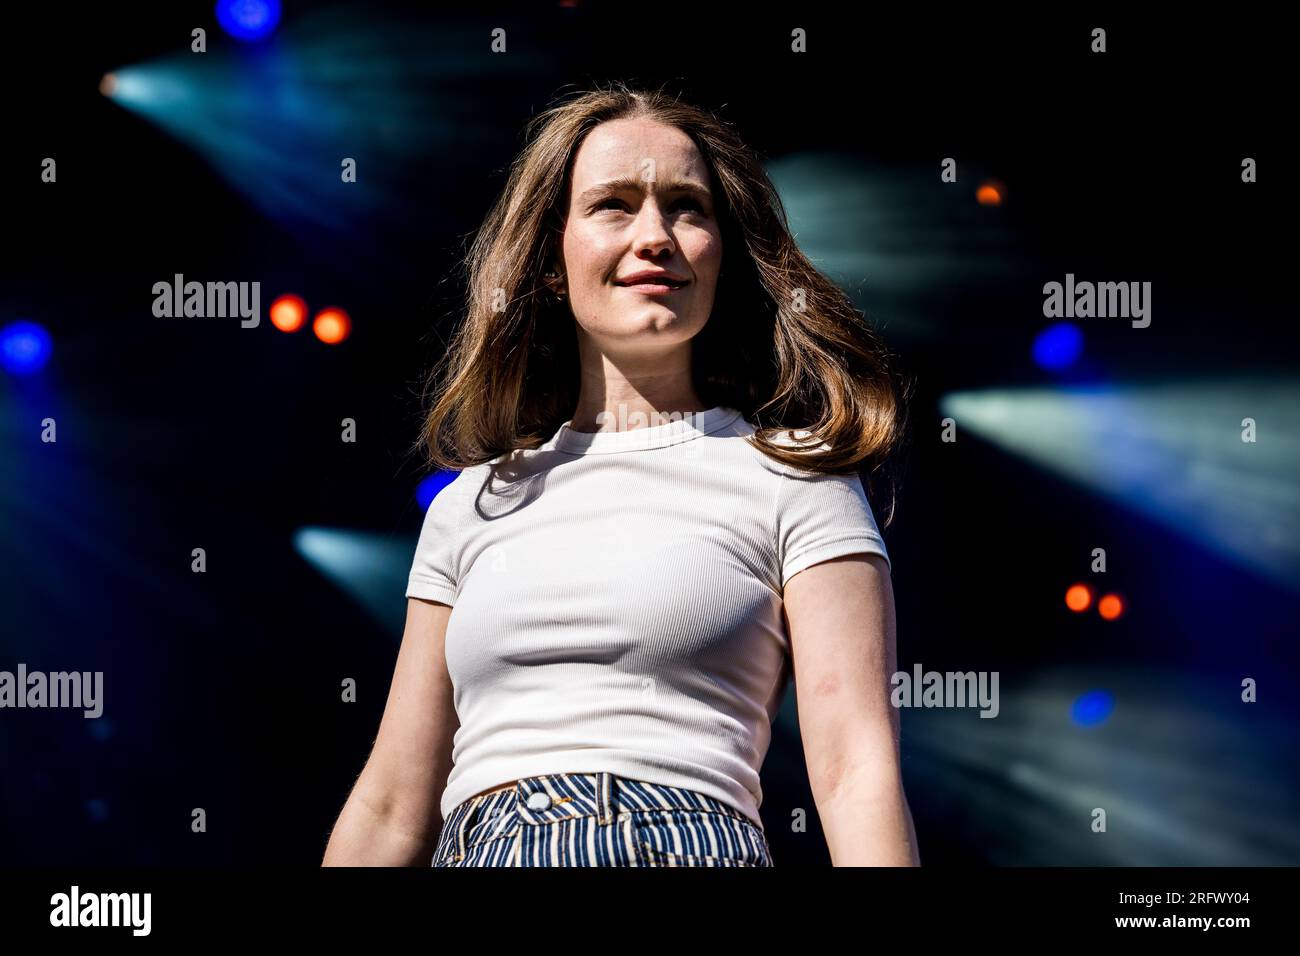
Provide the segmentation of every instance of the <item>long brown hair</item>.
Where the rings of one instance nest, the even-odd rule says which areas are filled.
[[[428,380],[432,397],[419,440],[433,467],[457,470],[490,461],[513,450],[539,447],[574,413],[579,395],[580,369],[574,319],[566,301],[554,297],[545,275],[558,262],[572,162],[585,136],[599,124],[616,119],[650,117],[691,136],[711,172],[723,254],[712,313],[692,342],[692,375],[697,394],[707,405],[736,407],[756,427],[751,443],[771,458],[808,471],[839,474],[858,471],[871,488],[872,476],[885,472],[890,484],[885,523],[892,517],[894,487],[890,459],[903,434],[905,401],[886,348],[844,291],[819,272],[795,244],[781,199],[759,160],[728,123],[675,95],[616,83],[564,97],[527,123],[524,148],[511,165],[507,182],[466,255],[467,301],[464,317]],[[808,429],[807,452],[777,435],[791,429]]]

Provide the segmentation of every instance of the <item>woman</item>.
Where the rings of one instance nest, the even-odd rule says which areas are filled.
[[[859,472],[875,473],[899,437],[901,408],[883,349],[842,292],[810,265],[791,237],[778,196],[754,154],[718,119],[673,97],[616,86],[576,96],[536,117],[506,187],[470,250],[468,314],[433,376],[436,392],[422,438],[436,466],[461,472],[429,506],[411,569],[406,630],[376,745],[332,833],[324,864],[772,866],[761,818],[759,774],[786,681],[793,673],[811,788],[834,865],[919,864],[899,767],[897,714],[888,702],[889,675],[896,669],[889,563]]]

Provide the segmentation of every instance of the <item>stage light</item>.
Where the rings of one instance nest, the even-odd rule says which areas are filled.
[[[1149,866],[1293,866],[1300,835],[1297,800],[1289,788],[1278,789],[1278,768],[1289,767],[1295,752],[1294,724],[1281,712],[1265,719],[1224,689],[1225,673],[1193,667],[1190,660],[1166,660],[1164,667],[1134,668],[1122,656],[1101,655],[1089,661],[1074,657],[1053,667],[1023,672],[1013,680],[1002,674],[999,717],[982,720],[944,708],[914,708],[908,714],[909,785],[924,793],[960,792],[970,820],[1014,820],[999,837],[988,861],[994,865]],[[1116,840],[1088,831],[1089,812],[1106,806],[1113,836],[1122,825],[1123,839]],[[1116,704],[1102,726],[1081,727],[1071,713],[1077,702],[1085,720],[1112,702]],[[1084,819],[1082,828],[1061,826],[1066,820]],[[1085,690],[1096,696],[1081,701]]]
[[[117,87],[117,79],[114,73],[110,72],[102,77],[99,87],[99,92],[106,97],[111,97],[114,93]]]
[[[421,511],[425,511],[438,493],[455,479],[461,472],[453,470],[441,470],[428,475],[417,485],[416,494],[416,499]]]
[[[351,328],[351,321],[347,313],[340,309],[334,308],[327,308],[318,313],[313,322],[313,331],[321,341],[331,345],[340,343],[349,336]]]
[[[903,336],[945,336],[949,330],[941,316],[916,307],[917,289],[943,288],[948,294],[1005,284],[1042,285],[1021,247],[1021,240],[1004,218],[970,201],[972,187],[983,179],[963,166],[963,185],[935,188],[938,171],[928,164],[912,166],[881,166],[843,154],[796,151],[769,162],[766,167],[779,193],[801,250],[861,307],[889,315],[892,329]]]
[[[115,105],[135,113],[181,143],[282,229],[303,241],[333,250],[356,269],[354,242],[382,222],[409,214],[406,181],[427,166],[430,156],[458,150],[468,153],[490,148],[495,134],[489,124],[466,125],[449,105],[445,91],[475,74],[472,64],[454,57],[429,57],[429,49],[464,49],[478,41],[480,27],[471,20],[351,15],[338,4],[300,4],[284,7],[284,26],[256,47],[210,35],[206,54],[190,53],[188,32],[166,52],[142,62],[108,63],[115,81],[110,96]],[[522,76],[534,70],[545,53],[517,51],[503,67]],[[341,187],[341,162],[347,157],[361,160],[360,185]],[[363,244],[364,268],[386,269],[382,244]],[[345,142],[366,145],[360,157],[340,147],[340,130],[346,130]],[[382,51],[382,68],[376,68],[376,51]]]
[[[1042,331],[1035,339],[1032,350],[1034,361],[1042,368],[1053,371],[1058,371],[1068,367],[1078,360],[1082,352],[1083,344],[1083,335],[1078,327],[1068,322],[1062,322],[1050,326]]]
[[[1079,583],[1072,586],[1067,590],[1065,597],[1065,603],[1070,610],[1079,613],[1085,611],[1091,606],[1093,594],[1092,590],[1088,585]]]
[[[942,414],[955,419],[958,429],[984,439],[1012,454],[1137,511],[1294,591],[1300,592],[1300,485],[1295,480],[1300,447],[1300,380],[1261,374],[1253,379],[1137,385],[1099,385],[954,393],[940,399]]]
[[[291,294],[286,294],[278,297],[274,300],[269,309],[270,322],[278,329],[287,333],[295,332],[302,328],[306,321],[307,307],[305,302],[301,297]]]
[[[418,535],[396,535],[389,531],[380,533],[341,528],[303,527],[294,532],[293,541],[296,552],[323,576],[370,614],[396,640],[403,632],[406,604],[402,596],[405,590]]]
[[[279,0],[218,0],[215,9],[216,18],[222,29],[235,39],[247,41],[259,41],[268,36],[278,24],[281,12]]]
[[[0,362],[6,370],[21,375],[34,374],[42,369],[48,361],[52,352],[52,338],[40,324],[26,320],[17,320],[0,329]]]
[[[1098,612],[1103,619],[1110,620],[1118,619],[1123,614],[1125,607],[1123,600],[1119,595],[1111,593],[1104,596],[1099,600],[1097,607]]]
[[[1081,695],[1076,699],[1072,708],[1072,716],[1075,722],[1082,726],[1096,726],[1106,721],[1115,707],[1114,697],[1110,692],[1103,690],[1093,690]]]
[[[1004,196],[1004,191],[1002,185],[995,182],[989,181],[980,185],[976,194],[977,202],[983,206],[1000,206]]]

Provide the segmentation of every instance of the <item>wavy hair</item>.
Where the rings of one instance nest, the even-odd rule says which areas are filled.
[[[512,163],[505,187],[475,237],[463,263],[467,281],[465,314],[427,382],[428,406],[419,441],[433,467],[457,470],[487,462],[514,450],[540,447],[576,410],[580,373],[575,321],[567,302],[552,295],[547,276],[559,263],[572,163],[585,136],[599,124],[617,119],[648,117],[681,130],[692,138],[711,174],[723,250],[713,309],[705,326],[692,341],[692,380],[702,402],[738,408],[756,428],[750,442],[770,458],[811,472],[860,474],[871,490],[882,475],[889,485],[885,524],[893,518],[895,483],[892,457],[904,434],[906,399],[885,345],[843,291],[815,268],[794,242],[781,199],[758,158],[726,121],[663,90],[642,90],[616,83],[564,97],[531,119],[525,130],[525,146]],[[805,441],[777,437],[793,428],[810,432]]]

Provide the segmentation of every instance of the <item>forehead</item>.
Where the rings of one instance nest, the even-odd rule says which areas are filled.
[[[654,160],[656,178],[681,178],[696,179],[707,186],[708,179],[705,163],[692,139],[681,130],[647,118],[608,121],[594,128],[587,136],[580,147],[573,166],[573,186],[578,192],[586,186],[604,179],[641,173],[647,160]]]

